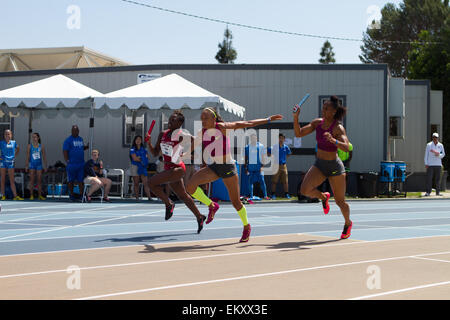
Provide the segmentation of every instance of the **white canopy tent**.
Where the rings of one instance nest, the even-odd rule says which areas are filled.
[[[245,108],[234,103],[216,94],[210,92],[176,74],[171,74],[166,76],[106,94],[102,97],[94,97],[95,109],[106,107],[113,109],[117,109],[125,105],[129,109],[134,110],[142,108],[155,109],[167,108],[174,109],[180,109],[184,108],[193,109],[200,109],[206,106],[215,106],[222,110],[233,114],[241,118],[245,118]]]
[[[91,119],[90,124],[90,147],[92,147],[93,133],[93,103],[94,97],[102,97],[103,94],[71,79],[63,75],[59,74],[54,76],[15,87],[0,91],[0,104],[2,112],[12,114],[13,116],[28,115],[29,119],[29,134],[32,130],[32,118],[45,113],[51,117],[51,111],[57,112],[60,110],[81,111],[76,114],[82,117],[90,115]]]

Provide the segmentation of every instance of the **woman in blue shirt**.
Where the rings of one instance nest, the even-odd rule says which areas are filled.
[[[134,185],[134,191],[136,199],[139,200],[139,177],[142,182],[144,187],[145,192],[149,200],[151,199],[147,176],[148,176],[147,172],[148,158],[147,150],[145,148],[142,143],[142,136],[139,135],[134,138],[132,146],[130,150],[130,159],[131,161],[130,176],[132,176]]]
[[[25,200],[18,196],[15,185],[14,172],[14,168],[15,158],[19,152],[19,147],[16,142],[17,141],[12,140],[12,131],[8,129],[4,131],[4,140],[0,141],[1,157],[0,169],[1,173],[1,190],[2,196],[1,200],[6,200],[5,190],[5,186],[6,176],[8,173],[10,184],[11,190],[13,194],[13,200]]]
[[[32,133],[32,140],[27,149],[27,156],[28,162],[26,167],[26,171],[29,171],[30,177],[30,200],[34,200],[34,196],[33,192],[34,188],[35,176],[38,189],[38,200],[45,200],[46,198],[42,196],[42,172],[45,172],[47,165],[46,156],[44,147],[41,143],[41,139],[39,133]]]

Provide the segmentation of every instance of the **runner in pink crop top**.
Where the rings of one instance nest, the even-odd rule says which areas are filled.
[[[214,142],[218,143],[222,144],[222,150],[221,148],[222,153],[217,155],[215,153],[215,147],[211,152],[211,156],[213,157],[218,156],[222,156],[230,154],[230,142],[228,137],[222,133],[217,123],[216,122],[215,129],[219,131],[218,133],[217,131],[212,133],[211,132],[207,133],[208,129],[203,128],[202,131],[202,142],[203,150],[209,145],[213,143]],[[217,137],[219,132],[220,133],[220,137],[218,139]]]
[[[337,122],[335,119],[328,129],[323,129],[322,126],[324,122],[324,118],[320,123],[316,128],[316,137],[317,145],[318,149],[329,152],[337,152],[337,145],[330,142],[325,138],[324,133],[327,132],[332,133],[334,127]]]
[[[299,193],[310,198],[314,198],[322,200],[323,213],[328,214],[330,209],[329,198],[330,200],[330,192],[321,192],[318,188],[327,178],[332,188],[336,205],[338,206],[345,220],[344,228],[341,235],[341,239],[346,239],[350,237],[353,224],[350,218],[350,208],[345,199],[346,183],[346,177],[345,168],[337,153],[338,148],[344,151],[348,151],[349,143],[346,133],[345,128],[337,123],[342,120],[346,113],[346,108],[342,106],[341,102],[337,96],[331,96],[330,99],[325,101],[322,108],[322,118],[317,118],[301,128],[299,121],[300,107],[295,106],[293,115],[295,136],[299,138],[311,134],[316,130],[316,138],[318,150],[314,164],[308,171],[304,177],[299,189]],[[327,129],[321,128],[325,123],[332,123]]]

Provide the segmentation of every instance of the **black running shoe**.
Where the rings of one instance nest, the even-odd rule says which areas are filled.
[[[165,220],[169,220],[172,217],[175,206],[175,203],[173,203],[169,206],[166,206],[165,219]]]
[[[198,228],[197,233],[199,234],[203,228],[204,222],[207,219],[206,216],[202,215],[201,216],[200,220],[197,220],[198,226]]]

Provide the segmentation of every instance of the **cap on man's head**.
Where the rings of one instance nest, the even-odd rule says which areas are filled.
[[[439,138],[439,134],[435,132],[435,133],[432,134],[433,139],[434,137]]]

